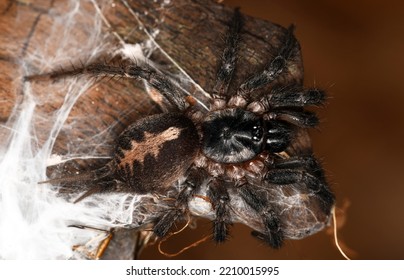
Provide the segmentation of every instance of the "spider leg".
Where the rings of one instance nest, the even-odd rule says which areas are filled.
[[[262,217],[263,223],[265,227],[265,234],[257,231],[253,231],[252,235],[268,243],[272,247],[276,249],[280,248],[282,245],[284,237],[280,222],[280,219],[274,208],[272,207],[270,202],[266,196],[259,193],[258,188],[247,183],[241,186],[238,190],[240,195],[246,203]]]
[[[207,195],[210,199],[213,207],[216,213],[216,217],[213,223],[213,238],[217,243],[221,243],[225,241],[228,234],[228,227],[232,224],[228,205],[230,201],[230,197],[227,188],[229,183],[223,181],[215,178],[208,184],[208,190]]]
[[[293,34],[294,28],[292,24],[288,29],[282,42],[281,47],[277,52],[276,56],[271,60],[264,70],[257,74],[251,77],[241,84],[238,90],[236,95],[242,96],[243,98],[248,99],[251,93],[252,92],[263,87],[268,84],[274,81],[285,69],[288,61],[291,57],[296,46],[296,39]]]
[[[158,219],[157,223],[153,226],[153,231],[157,236],[162,237],[166,236],[168,232],[175,222],[184,215],[188,208],[188,203],[190,199],[193,195],[198,189],[201,185],[205,179],[205,172],[198,168],[191,169],[186,181],[182,184],[183,188],[182,189],[177,196],[175,204],[173,208],[169,210]]]
[[[315,113],[314,112],[306,111],[297,111],[289,109],[290,110],[284,109],[286,110],[275,110],[269,113],[264,115],[264,117],[269,119],[272,120],[281,120],[303,128],[315,127],[319,124],[319,120]]]
[[[319,105],[323,104],[326,98],[325,92],[316,88],[301,89],[293,88],[284,88],[277,90],[273,90],[270,95],[263,96],[263,99],[272,107],[302,107],[312,105]]]
[[[293,89],[286,89],[274,90],[269,94],[261,98],[260,100],[253,102],[249,105],[249,109],[254,112],[263,114],[265,119],[270,120],[278,120],[285,121],[294,125],[305,128],[318,126],[319,120],[315,113],[303,110],[302,107],[312,105],[321,105],[325,99],[325,94],[323,91],[316,89],[309,89],[299,90],[291,88]]]
[[[264,96],[260,99],[251,103],[249,106],[249,109],[254,112],[258,112],[262,113],[269,112],[272,110],[280,108],[293,108],[314,105],[314,106],[323,104],[326,98],[324,91],[315,88],[301,89],[294,87],[286,88],[272,89],[270,93]]]
[[[329,214],[334,203],[335,198],[327,185],[323,169],[318,162],[313,156],[307,156],[305,157],[293,157],[286,159],[275,160],[271,165],[270,170],[265,174],[264,178],[267,182],[279,185],[284,185],[302,183],[319,196],[322,200],[322,209],[325,213]]]
[[[235,11],[231,23],[230,23],[228,32],[225,39],[225,48],[221,57],[220,65],[216,76],[217,78],[216,83],[213,89],[213,93],[219,96],[222,96],[226,94],[233,75],[234,70],[236,66],[238,45],[239,39],[239,33],[242,27],[242,18],[239,9],[235,9]]]
[[[116,184],[113,177],[112,167],[111,165],[107,165],[98,169],[91,171],[78,175],[68,176],[57,178],[50,179],[43,181],[37,183],[40,184],[49,183],[55,185],[59,185],[64,188],[61,192],[67,193],[73,190],[69,187],[85,185],[87,186],[87,190],[72,202],[76,203],[93,194],[101,192],[105,192],[114,188]]]
[[[147,82],[151,86],[158,90],[163,97],[167,99],[170,104],[177,110],[182,111],[186,108],[187,104],[184,98],[184,95],[178,87],[171,81],[163,75],[147,65],[139,65],[135,64],[127,65],[115,65],[101,64],[93,63],[95,64],[83,65],[66,70],[64,69],[48,73],[28,76],[25,77],[25,81],[41,80],[46,79],[55,80],[71,76],[86,75],[97,77],[111,76],[113,78],[123,77],[141,79]]]
[[[323,170],[319,163],[315,158],[313,155],[309,155],[305,156],[295,156],[287,158],[281,158],[277,159],[273,162],[271,166],[272,168],[281,169],[287,168],[291,169],[296,168],[305,168],[320,179],[325,180],[325,175]]]

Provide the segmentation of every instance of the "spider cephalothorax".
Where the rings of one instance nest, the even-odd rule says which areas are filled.
[[[219,163],[240,163],[252,159],[264,149],[264,124],[263,120],[253,113],[237,108],[227,109],[215,111],[209,114],[202,124],[203,137],[202,146],[202,153],[209,158]]]
[[[209,201],[214,212],[213,225],[213,238],[217,243],[226,240],[229,226],[234,220],[231,206],[232,200],[240,200],[260,221],[254,232],[255,236],[265,241],[274,248],[280,247],[285,236],[284,230],[286,222],[281,217],[281,203],[277,203],[274,191],[281,192],[285,188],[285,199],[300,192],[307,194],[305,203],[315,196],[323,215],[328,216],[334,203],[334,197],[327,185],[320,165],[311,153],[290,152],[293,145],[305,129],[316,126],[319,121],[314,113],[305,110],[306,106],[323,104],[325,97],[324,93],[316,89],[303,89],[300,85],[276,86],[278,78],[288,74],[289,66],[299,47],[293,33],[293,26],[287,30],[280,46],[265,68],[244,81],[237,90],[228,91],[236,65],[239,36],[242,25],[242,17],[236,9],[226,40],[226,44],[217,75],[217,79],[210,98],[210,107],[202,111],[167,77],[146,65],[117,66],[102,64],[94,64],[61,73],[54,72],[51,77],[73,74],[113,75],[143,79],[159,92],[171,112],[146,117],[129,126],[117,139],[112,161],[104,167],[79,178],[81,182],[91,183],[91,187],[78,201],[93,193],[111,191],[117,182],[123,183],[120,191],[139,193],[164,193],[175,185],[178,191],[172,207],[155,219],[153,231],[159,237],[165,236],[173,224],[188,211],[189,202],[195,194],[203,192]],[[55,183],[71,183],[73,178],[49,180]],[[299,238],[311,230],[295,234]],[[270,89],[263,88],[271,83]]]

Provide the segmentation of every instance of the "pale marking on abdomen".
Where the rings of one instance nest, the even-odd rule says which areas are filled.
[[[130,150],[123,150],[124,155],[121,159],[119,165],[122,169],[127,163],[132,167],[134,161],[137,161],[143,164],[144,158],[149,154],[156,158],[157,158],[160,151],[164,143],[178,138],[183,128],[173,127],[169,127],[164,131],[160,133],[155,133],[155,134],[147,132],[144,133],[144,139],[141,143],[134,140],[131,141],[132,149]]]

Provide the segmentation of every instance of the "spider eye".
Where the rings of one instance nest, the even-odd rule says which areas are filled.
[[[263,129],[261,125],[256,125],[253,127],[252,136],[252,140],[256,142],[258,142],[262,140],[263,134]]]
[[[218,162],[225,163],[240,163],[251,159],[261,152],[263,148],[264,132],[262,120],[252,112],[247,111],[238,108],[216,111],[210,114],[202,125],[203,133],[203,144],[202,149],[204,154],[208,157]]]

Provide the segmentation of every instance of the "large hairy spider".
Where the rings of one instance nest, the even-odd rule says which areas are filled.
[[[213,237],[216,242],[225,242],[232,220],[231,197],[237,197],[261,219],[261,230],[253,231],[253,235],[265,241],[273,248],[280,248],[285,237],[281,209],[271,196],[272,189],[291,185],[318,199],[322,213],[328,216],[334,203],[334,197],[327,185],[321,166],[311,153],[292,153],[286,152],[304,129],[317,126],[318,120],[314,113],[304,110],[306,106],[323,104],[326,95],[318,89],[303,89],[300,85],[272,86],[270,90],[262,90],[269,84],[276,85],[278,78],[288,74],[288,66],[299,48],[293,33],[293,26],[289,27],[276,54],[262,71],[255,74],[246,80],[233,92],[228,91],[236,66],[239,35],[242,25],[242,18],[237,9],[231,21],[211,98],[209,110],[201,110],[195,103],[195,99],[187,95],[165,76],[149,66],[134,64],[123,66],[103,64],[90,64],[63,74],[74,74],[109,75],[142,79],[155,89],[170,106],[169,112],[145,117],[130,125],[116,140],[113,159],[103,167],[81,176],[76,180],[91,183],[92,187],[75,201],[81,200],[94,193],[111,191],[119,181],[126,187],[122,191],[140,194],[149,193],[164,193],[175,184],[179,184],[179,190],[173,207],[155,220],[153,231],[159,237],[165,236],[176,221],[184,216],[188,209],[190,199],[203,188],[215,214],[213,221]],[[48,181],[56,183],[69,183],[73,178],[61,178]],[[57,78],[60,73],[50,74]]]

